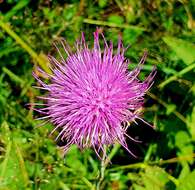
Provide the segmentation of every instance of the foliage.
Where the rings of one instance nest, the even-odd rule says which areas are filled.
[[[112,164],[108,163],[105,172],[100,189],[118,189],[149,190],[155,189],[176,190],[193,190],[195,185],[194,181],[195,175],[194,165],[195,133],[195,108],[194,104],[195,90],[194,78],[195,60],[195,17],[195,1],[163,1],[157,0],[153,1],[113,0],[90,0],[48,1],[41,0],[37,1],[23,0],[1,0],[0,5],[0,125],[0,190],[30,189],[43,190],[94,189],[99,177],[100,161],[91,149],[80,151],[74,145],[65,157],[55,144],[62,144],[54,141],[56,134],[49,136],[52,127],[49,123],[41,127],[36,127],[41,123],[35,120],[39,115],[28,108],[27,104],[36,102],[36,96],[42,93],[32,87],[36,83],[32,76],[33,65],[39,65],[43,68],[48,70],[47,54],[55,55],[55,49],[51,44],[63,36],[72,45],[82,30],[90,42],[92,32],[98,27],[105,32],[106,37],[116,43],[119,35],[121,35],[126,46],[131,45],[125,55],[132,61],[128,69],[135,67],[145,48],[149,53],[147,62],[143,67],[142,79],[151,71],[152,65],[156,65],[158,70],[154,86],[146,96],[144,112],[144,118],[155,126],[155,131],[142,122],[138,121],[138,125],[132,123],[128,133],[133,137],[143,141],[142,143],[134,143],[128,140],[128,146],[139,157],[135,159],[119,146],[110,147],[108,154],[111,159]]]

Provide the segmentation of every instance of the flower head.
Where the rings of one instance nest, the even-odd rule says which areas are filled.
[[[147,57],[145,52],[137,67],[129,73],[128,68],[129,60],[124,57],[125,50],[119,38],[117,52],[114,54],[112,41],[108,44],[103,35],[101,34],[104,44],[104,49],[101,49],[99,42],[99,34],[98,30],[94,34],[94,46],[90,49],[85,41],[84,35],[82,35],[81,40],[76,42],[76,51],[72,52],[65,41],[61,42],[67,57],[67,58],[57,49],[62,60],[57,60],[51,56],[49,58],[51,65],[52,74],[48,74],[39,69],[42,74],[46,75],[49,79],[50,83],[44,83],[35,73],[34,75],[44,90],[49,92],[41,98],[45,101],[44,107],[37,110],[45,116],[42,118],[46,118],[55,126],[54,131],[58,129],[60,130],[58,137],[67,142],[66,146],[63,147],[65,151],[74,143],[80,148],[93,147],[97,154],[99,150],[103,150],[103,145],[111,145],[117,142],[130,151],[127,146],[125,139],[127,137],[132,138],[127,135],[126,131],[129,123],[140,117],[138,111],[142,107],[145,93],[150,87],[153,82],[153,78],[155,74],[154,69],[151,73],[143,82],[138,79],[141,67]]]

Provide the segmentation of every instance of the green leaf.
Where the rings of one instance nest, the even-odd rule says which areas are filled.
[[[179,39],[172,37],[168,36],[163,38],[164,42],[175,52],[178,58],[182,59],[184,63],[188,65],[195,61],[195,45],[194,45],[191,43],[187,41]]]
[[[155,186],[156,188],[154,189],[161,189],[162,186],[163,188],[168,181],[169,181],[168,176],[164,169],[160,168],[155,166],[156,167],[149,167],[146,169],[144,178],[146,186],[147,186],[147,189],[150,189]]]
[[[133,184],[133,189],[136,190],[147,190],[145,188],[139,185],[135,184]]]
[[[185,131],[178,131],[175,136],[175,144],[177,147],[182,149],[185,145],[186,147],[186,144],[190,142],[190,138],[187,132]]]
[[[188,160],[189,163],[192,164],[193,164],[193,152],[194,148],[192,144],[190,144],[188,145],[183,147],[180,151],[180,152],[177,153],[178,156],[188,156],[189,157]],[[187,162],[187,161],[183,161],[183,162]]]
[[[170,115],[174,110],[175,112],[176,107],[177,108],[175,104],[168,104],[166,108],[166,115]]]
[[[98,3],[99,7],[103,8],[106,7],[107,3],[107,0],[98,0]]]
[[[5,20],[9,20],[12,16],[16,15],[17,12],[27,6],[30,1],[28,0],[22,0],[18,1],[18,2],[10,11],[5,14],[4,18]]]
[[[79,157],[80,153],[79,155],[79,151],[77,147],[76,146],[72,146],[69,151],[66,157],[65,161],[67,165],[73,169],[74,169],[75,172],[78,172],[84,176],[84,174],[85,176],[87,172],[85,166],[81,161],[81,160],[78,159]],[[74,158],[78,158],[76,159]],[[74,159],[74,163],[73,161]]]
[[[140,181],[140,185],[133,185],[134,189],[139,190],[143,190],[141,189],[148,190],[154,189],[157,190],[161,190],[165,188],[166,183],[170,182],[169,181],[169,176],[164,169],[163,169],[159,167],[156,166],[152,167],[148,167],[146,168],[144,173],[141,174],[141,178],[139,179]],[[144,186],[145,188],[142,187]]]
[[[18,46],[14,46],[12,47],[8,46],[8,47],[1,48],[0,54],[0,58],[4,57],[2,56],[7,56],[11,53],[21,50]]]
[[[117,24],[123,24],[124,22],[124,18],[120,16],[116,15],[112,15],[108,17],[108,22],[109,22]]]
[[[130,29],[124,29],[123,34],[123,41],[127,44],[131,44],[135,43],[138,37],[143,33],[143,29],[139,28],[132,28]]]
[[[194,190],[195,184],[195,179],[194,181],[195,177],[195,170],[194,170],[184,178],[181,179],[183,180],[181,180],[179,185],[176,190]]]
[[[185,178],[190,172],[190,168],[188,163],[186,162],[185,161],[182,165],[182,169],[179,176],[179,180],[181,180]]]
[[[5,132],[6,133],[5,136],[7,136],[6,141],[7,146],[6,147],[6,151],[5,156],[3,161],[0,165],[0,185],[2,189],[6,189],[6,188],[14,190],[23,189],[25,189],[28,184],[28,176],[26,171],[25,166],[20,147],[13,141],[11,132],[9,130],[8,124],[5,122],[4,122],[1,127]]]
[[[191,136],[192,140],[195,141],[195,107],[194,105],[191,115],[187,117],[187,126]]]
[[[67,6],[63,11],[63,18],[68,21],[69,21],[74,18],[75,14],[77,13],[77,9],[76,6],[72,6],[74,5],[70,6]]]
[[[190,155],[188,156],[192,155],[191,156],[193,155],[193,146],[190,142],[191,140],[187,132],[183,131],[180,131],[176,133],[175,138],[175,145],[179,148],[179,152],[177,152],[177,155],[179,156],[183,156]],[[191,163],[193,162],[193,158],[192,156],[190,162]]]
[[[132,9],[133,10],[128,10],[125,15],[126,17],[127,22],[130,23],[135,21],[136,17],[134,10]]]

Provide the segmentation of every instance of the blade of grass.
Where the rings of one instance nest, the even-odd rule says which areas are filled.
[[[95,190],[95,187],[94,186],[87,178],[83,177],[81,179],[91,190]]]
[[[1,173],[0,178],[1,178],[0,181],[4,178],[6,170],[7,165],[10,155],[12,147],[12,141],[9,141],[6,147],[6,151],[5,158],[3,162]]]
[[[19,147],[12,137],[13,137],[12,133],[10,130],[8,125],[6,121],[4,121],[1,127],[4,131],[5,134],[4,134],[6,138],[5,139],[7,145],[6,148],[6,152],[5,157],[1,166],[0,178],[0,182],[1,180],[6,182],[7,179],[10,183],[9,178],[7,175],[9,174],[10,166],[11,168],[10,162],[18,163],[16,168],[19,167],[21,174],[21,178],[23,182],[25,187],[28,185],[29,181],[28,175],[26,169],[25,170],[25,165],[21,151]],[[16,155],[16,157],[13,157],[13,155]],[[19,177],[20,176],[15,176],[15,177]],[[13,173],[15,172],[14,170]]]
[[[26,6],[27,6],[30,1],[28,0],[20,0],[22,1],[18,1],[18,2],[10,11],[5,14],[4,19],[7,21],[13,16],[20,10]]]
[[[84,23],[96,25],[106,26],[111,27],[121,28],[134,29],[144,30],[142,31],[146,30],[145,29],[141,27],[128,25],[129,24],[118,24],[105,21],[97,20],[96,20],[85,18],[83,21]]]
[[[11,80],[16,81],[14,82],[18,83],[23,87],[25,84],[24,80],[18,76],[16,75],[11,71],[5,67],[2,68],[2,69],[4,73],[5,73],[9,76]]]
[[[39,64],[41,68],[47,72],[51,73],[50,72],[49,67],[47,65],[48,63],[32,49],[29,45],[16,34],[7,23],[3,22],[3,18],[1,15],[0,22],[0,27],[10,35],[24,50],[28,52],[31,57]]]
[[[26,170],[25,165],[21,151],[18,145],[14,142],[13,144],[15,148],[16,152],[18,158],[21,171],[21,174],[23,177],[25,185],[26,187],[28,185],[29,181],[28,175]]]

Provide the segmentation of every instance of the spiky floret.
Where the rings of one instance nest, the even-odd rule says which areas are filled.
[[[98,155],[99,150],[103,150],[103,145],[111,145],[117,142],[127,149],[131,153],[126,144],[125,137],[132,138],[126,132],[129,122],[133,121],[137,118],[141,119],[138,112],[143,104],[145,94],[152,84],[155,73],[154,69],[151,73],[143,82],[138,79],[141,67],[147,57],[145,52],[137,67],[129,73],[128,68],[129,60],[124,57],[125,49],[120,39],[119,39],[116,53],[113,52],[113,42],[107,43],[102,33],[101,33],[104,43],[104,49],[100,49],[98,29],[94,34],[94,45],[91,50],[85,40],[83,33],[81,39],[75,43],[76,51],[72,52],[64,40],[61,43],[67,56],[66,60],[56,46],[61,58],[60,62],[50,55],[49,58],[51,65],[52,74],[49,74],[39,69],[40,72],[48,77],[50,81],[48,84],[43,82],[35,73],[34,76],[38,81],[44,90],[49,91],[46,95],[40,98],[45,101],[44,107],[36,109],[46,116],[41,119],[46,119],[55,125],[54,131],[58,129],[60,130],[58,137],[67,142],[66,146],[63,147],[65,151],[74,143],[80,148],[93,147]]]

